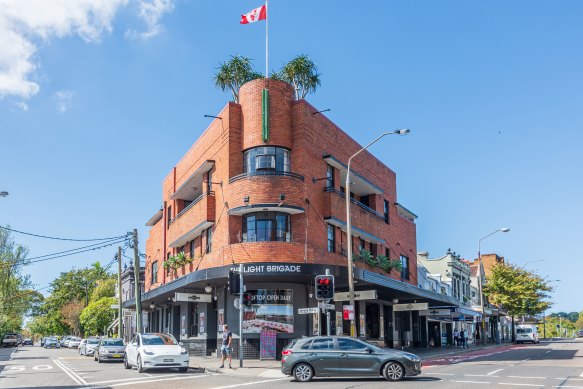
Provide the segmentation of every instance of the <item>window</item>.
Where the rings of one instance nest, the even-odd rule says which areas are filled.
[[[278,212],[259,212],[243,215],[243,242],[257,242],[274,241],[291,242],[291,219],[289,214]]]
[[[401,278],[404,279],[409,280],[409,261],[408,257],[401,255],[400,258],[401,263],[402,267],[401,274]]]
[[[211,192],[212,192],[212,173],[209,169],[208,173],[207,186],[207,194]]]
[[[366,345],[358,341],[350,339],[343,338],[339,338],[337,339],[338,343],[338,346],[339,350],[364,350],[366,347]]]
[[[157,282],[158,272],[158,262],[157,260],[153,262],[151,266],[151,282],[152,284],[156,284],[158,281]]]
[[[335,184],[334,179],[334,167],[327,165],[326,170],[327,187],[332,188],[334,188]]]
[[[327,248],[328,246],[328,252],[330,252],[334,253],[335,251],[335,228],[334,226],[329,224],[327,227],[327,237],[328,243]]]
[[[365,241],[361,238],[359,238],[359,252],[365,249]]]
[[[253,148],[244,152],[244,172],[249,173],[265,171],[286,172],[290,172],[290,163],[289,150],[279,147],[263,146],[265,147],[259,147]]]
[[[390,259],[390,250],[389,248],[385,248],[385,256],[386,256],[389,261]]]
[[[189,248],[190,258],[194,258],[194,250],[195,246],[194,241],[195,240],[190,241]]]
[[[206,253],[210,253],[212,249],[212,227],[211,227],[206,230]]]
[[[386,200],[384,200],[384,220],[386,224],[389,224],[389,202]]]
[[[199,319],[198,310],[198,304],[196,303],[189,303],[189,310],[190,314],[189,321],[189,336],[191,337],[195,337],[199,335],[199,331],[198,324],[199,326],[198,317]]]
[[[370,251],[372,256],[375,257],[377,256],[377,246],[376,244],[370,243]]]
[[[167,211],[167,223],[168,229],[170,225],[172,220],[172,207],[170,206],[168,206]]]
[[[166,260],[169,261],[169,260],[171,256],[171,252],[169,252],[168,251]],[[172,270],[173,269],[169,268],[167,270],[167,274],[170,275]]]
[[[334,348],[334,343],[333,338],[319,338],[314,339],[311,346],[311,350],[333,350]]]

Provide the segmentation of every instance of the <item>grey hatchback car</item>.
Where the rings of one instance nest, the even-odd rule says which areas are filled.
[[[97,346],[94,351],[94,360],[100,363],[103,361],[114,360],[123,361],[125,352],[125,344],[123,339],[119,338],[102,338]]]
[[[310,337],[294,340],[282,350],[281,371],[287,375],[293,375],[296,380],[302,382],[310,381],[314,377],[334,377],[381,376],[390,381],[398,381],[407,376],[415,376],[421,373],[421,359],[413,354],[397,350],[383,349],[363,341],[349,337],[335,336],[322,336],[320,337]]]

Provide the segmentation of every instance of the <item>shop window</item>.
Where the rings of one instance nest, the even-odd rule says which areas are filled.
[[[189,336],[191,337],[195,337],[199,335],[199,325],[198,304],[196,303],[189,303],[189,313],[190,311],[189,320]]]
[[[290,161],[289,150],[279,147],[264,146],[253,148],[244,152],[244,164],[243,168],[245,173],[251,173],[263,171],[288,172],[290,171]]]
[[[335,251],[335,228],[334,226],[329,224],[327,227],[327,237],[328,243],[327,248],[328,246],[328,252],[330,252],[334,253]]]
[[[410,277],[409,272],[409,258],[405,256],[401,255],[400,258],[401,265],[402,267],[401,274],[401,278],[407,280],[409,280]]]
[[[259,242],[272,241],[291,242],[291,219],[289,214],[278,212],[259,212],[243,215],[243,242]]]
[[[159,281],[157,281],[158,275],[158,262],[157,260],[153,262],[151,266],[151,284],[155,284]]]
[[[380,338],[380,310],[378,304],[366,304],[365,319],[366,317],[366,325],[365,332],[368,337],[373,338]]]

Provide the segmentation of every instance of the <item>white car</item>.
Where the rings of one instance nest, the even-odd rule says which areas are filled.
[[[520,344],[526,342],[531,342],[535,344],[539,343],[540,339],[536,326],[532,325],[517,325],[516,330],[516,343]]]
[[[83,339],[78,347],[80,356],[81,355],[93,355],[95,350],[99,344],[100,340],[99,338],[89,338],[87,339]]]
[[[71,337],[66,343],[66,347],[70,348],[68,349],[74,348],[78,348],[82,340],[81,338],[75,337]]]
[[[129,370],[135,365],[138,372],[141,373],[148,369],[173,368],[177,368],[181,372],[187,372],[189,363],[189,353],[172,335],[163,333],[147,333],[143,334],[136,334],[125,348],[124,367]]]

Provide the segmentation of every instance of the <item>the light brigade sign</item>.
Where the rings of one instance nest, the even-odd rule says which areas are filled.
[[[302,273],[302,269],[301,265],[277,264],[270,264],[266,265],[245,265],[243,268],[243,274],[263,273],[261,274],[269,273],[300,274]],[[238,271],[238,268],[234,268],[231,270]]]

